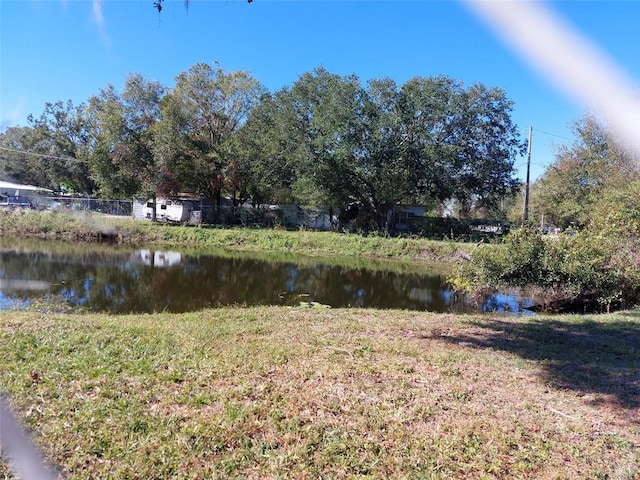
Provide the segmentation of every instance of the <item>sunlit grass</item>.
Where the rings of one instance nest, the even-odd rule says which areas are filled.
[[[521,478],[633,478],[640,469],[640,392],[636,373],[640,370],[640,323],[635,312],[589,317],[521,318],[435,315],[426,313],[311,309],[264,308],[207,310],[194,313],[120,316],[25,312],[0,312],[0,389],[9,395],[20,418],[32,429],[46,456],[71,478]]]
[[[358,256],[399,259],[423,262],[450,260],[459,252],[472,248],[467,244],[450,241],[434,241],[418,238],[390,238],[379,236],[366,236],[338,232],[292,231],[277,229],[222,228],[172,225],[133,220],[129,218],[116,218],[83,212],[75,214],[53,211],[0,211],[0,236],[12,236],[77,241],[108,241],[121,244],[146,245],[158,245],[178,247],[216,248],[220,249],[332,256]]]

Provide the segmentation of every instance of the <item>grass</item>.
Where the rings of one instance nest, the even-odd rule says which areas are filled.
[[[30,429],[48,459],[69,478],[152,479],[159,478],[318,478],[637,479],[640,465],[640,312],[624,312],[603,316],[514,317],[441,315],[401,311],[295,309],[269,307],[242,309],[227,308],[180,314],[110,316],[48,312],[0,312],[0,390],[9,395],[17,415]],[[0,477],[9,475],[6,464],[0,467]]]
[[[171,225],[139,221],[128,218],[114,218],[88,212],[73,214],[56,211],[0,210],[0,236],[13,236],[74,241],[111,241],[115,243],[139,245],[156,245],[207,248],[220,248],[235,250],[266,252],[280,252],[298,254],[328,256],[348,256],[388,258],[417,262],[431,262],[448,261],[454,258],[462,251],[469,250],[472,245],[449,241],[434,241],[418,238],[391,238],[334,232],[292,231],[272,229],[222,228]]]

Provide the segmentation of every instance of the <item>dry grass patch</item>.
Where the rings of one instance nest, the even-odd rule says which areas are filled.
[[[357,310],[305,310],[278,308],[208,310],[191,314],[124,316],[17,313],[0,312],[0,385],[51,461],[70,478],[553,478],[638,478],[640,438],[638,403],[640,396],[640,324],[634,312],[600,317],[516,318],[433,315],[424,313]]]

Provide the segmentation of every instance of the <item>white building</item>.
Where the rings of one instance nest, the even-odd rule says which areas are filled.
[[[33,206],[39,204],[39,200],[42,196],[51,194],[53,191],[48,189],[31,185],[19,184],[0,180],[0,206]]]

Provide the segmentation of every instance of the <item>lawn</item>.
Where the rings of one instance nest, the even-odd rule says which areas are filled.
[[[263,307],[243,309],[226,308],[181,314],[125,315],[58,313],[54,311],[0,312],[0,390],[8,395],[18,418],[27,426],[48,460],[68,478],[152,479],[175,478],[319,478],[640,479],[640,312],[630,311],[600,316],[514,317],[492,316],[459,316],[399,311],[298,309]],[[0,465],[0,477],[9,475],[7,463]]]

